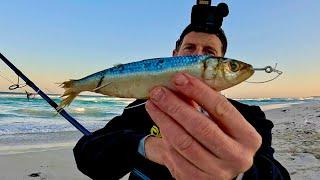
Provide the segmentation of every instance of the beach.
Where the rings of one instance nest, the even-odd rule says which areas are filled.
[[[306,103],[308,104],[291,105],[293,106],[266,111],[267,118],[273,121],[274,125],[273,131],[273,147],[275,150],[275,158],[284,166],[285,166],[290,173],[292,179],[317,180],[320,176],[320,103]]]
[[[275,157],[281,164],[287,168],[293,180],[294,179],[316,180],[320,175],[320,101],[295,104],[282,104],[263,106],[268,119],[272,120],[275,126],[273,129],[273,147],[275,150]],[[40,140],[47,143],[38,144],[29,142],[21,145],[16,144],[12,145],[8,134],[6,138],[6,145],[2,145],[0,151],[0,180],[16,180],[25,179],[27,180],[50,179],[56,180],[67,179],[83,180],[90,179],[77,170],[73,155],[72,150],[76,142],[82,135],[78,132],[66,132],[63,134],[59,133],[45,134],[37,135]],[[23,138],[23,136],[18,137],[15,135],[10,138]],[[29,137],[25,139],[35,139]],[[126,175],[123,179],[127,179]]]

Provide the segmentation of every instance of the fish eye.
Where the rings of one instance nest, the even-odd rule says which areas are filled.
[[[233,72],[237,72],[238,71],[240,67],[239,63],[238,63],[235,61],[230,61],[229,64],[230,70]]]

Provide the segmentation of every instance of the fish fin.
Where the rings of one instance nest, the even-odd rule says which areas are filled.
[[[92,91],[95,92],[111,84],[113,82],[109,82],[105,84],[100,86],[93,89]]]
[[[58,108],[62,108],[71,104],[71,103],[80,92],[79,91],[75,91],[76,88],[74,87],[75,85],[75,80],[70,80],[65,82],[64,82],[60,84],[61,87],[65,89],[65,91],[61,97],[65,97],[60,103],[58,107]]]
[[[66,89],[66,88],[70,88],[74,86],[74,84],[75,80],[71,79],[71,80],[60,83],[59,82],[60,85],[59,86]]]
[[[58,107],[58,109],[63,108],[70,105],[71,103],[76,97],[77,96],[79,95],[79,92],[73,92],[67,95],[63,95],[63,96],[67,96],[67,97],[63,99],[60,103]]]

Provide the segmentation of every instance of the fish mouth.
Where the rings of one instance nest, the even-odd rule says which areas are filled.
[[[253,75],[255,71],[254,70],[253,66],[250,64],[244,63],[241,69],[241,71],[247,71],[248,75],[249,73],[250,75],[248,78],[252,75]]]
[[[237,78],[239,78],[236,84],[238,84],[244,81],[245,81],[251,77],[254,73],[255,72],[253,66],[250,64],[242,62],[242,65],[239,72],[239,77]]]
[[[252,65],[249,65],[249,71],[251,75],[253,75],[255,71]]]

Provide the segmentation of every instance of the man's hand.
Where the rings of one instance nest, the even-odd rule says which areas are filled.
[[[230,179],[247,170],[252,166],[254,156],[261,144],[261,137],[256,131],[232,105],[227,99],[196,78],[184,73],[179,73],[173,79],[173,88],[175,92],[163,87],[158,87],[152,90],[150,94],[150,100],[146,103],[146,108],[151,117],[160,129],[162,138],[150,137],[146,139],[145,147],[147,158],[157,163],[165,165],[176,179]],[[193,100],[209,113],[209,117],[198,111],[186,101]]]

